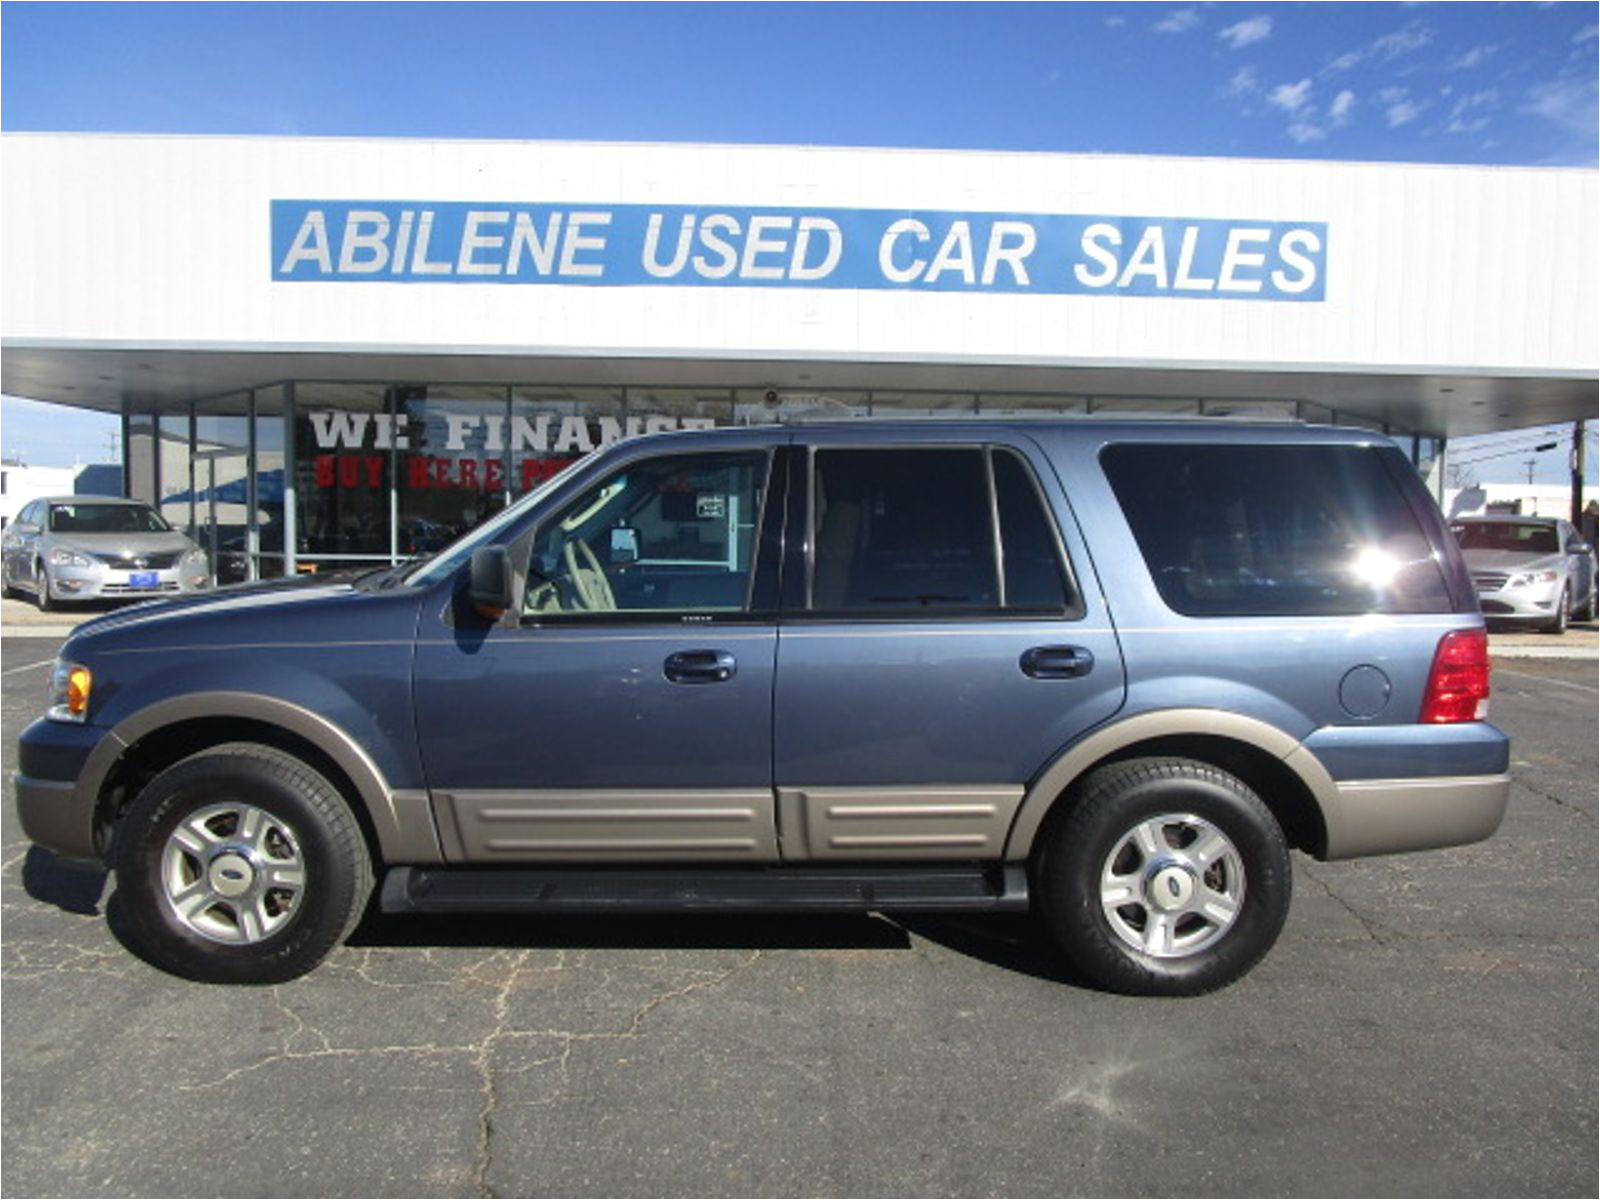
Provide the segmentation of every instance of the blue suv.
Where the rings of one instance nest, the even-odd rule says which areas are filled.
[[[46,714],[22,734],[15,793],[28,837],[66,859],[111,863],[137,938],[155,962],[191,978],[261,984],[309,971],[353,928],[380,873],[383,910],[413,912],[1033,910],[1087,977],[1120,992],[1192,995],[1230,983],[1258,961],[1278,936],[1291,900],[1291,847],[1325,860],[1460,844],[1491,835],[1509,799],[1508,740],[1486,719],[1490,677],[1484,623],[1459,549],[1413,468],[1392,442],[1361,430],[1221,423],[904,421],[713,430],[635,438],[585,460],[427,561],[341,579],[298,579],[143,605],[84,624],[62,649]]]

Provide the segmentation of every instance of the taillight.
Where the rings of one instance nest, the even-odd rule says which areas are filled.
[[[1488,713],[1490,689],[1490,666],[1487,634],[1483,629],[1454,631],[1446,634],[1439,642],[1427,683],[1420,719],[1424,723],[1459,723],[1486,719]]]

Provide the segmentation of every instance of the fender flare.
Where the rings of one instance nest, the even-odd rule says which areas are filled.
[[[247,692],[214,691],[187,694],[154,703],[119,722],[90,754],[78,778],[77,797],[89,803],[97,801],[107,778],[129,749],[143,739],[172,726],[200,719],[235,718],[277,726],[309,743],[331,759],[352,783],[367,813],[385,862],[437,863],[443,861],[427,792],[393,789],[367,751],[343,729],[311,709],[278,698]]]
[[[1300,741],[1276,727],[1258,719],[1220,710],[1184,708],[1145,712],[1102,727],[1058,755],[1028,788],[1008,834],[1004,855],[1006,862],[1027,860],[1049,810],[1080,776],[1104,759],[1137,743],[1176,736],[1209,736],[1244,743],[1278,759],[1302,781],[1315,802],[1332,839],[1339,809],[1337,784],[1314,755],[1304,749]]]

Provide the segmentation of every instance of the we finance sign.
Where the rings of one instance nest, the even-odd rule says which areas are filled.
[[[1328,228],[1321,222],[1101,215],[1041,215],[857,209],[788,209],[284,199],[272,201],[272,279],[291,282],[810,288],[1103,295],[1304,302],[1324,300]]]

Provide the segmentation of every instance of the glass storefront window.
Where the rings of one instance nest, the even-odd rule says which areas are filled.
[[[737,389],[734,394],[735,405],[734,422],[743,425],[776,423],[801,417],[820,418],[836,417],[842,418],[871,416],[874,408],[868,392],[797,387],[778,389]]]
[[[324,571],[342,562],[387,561],[391,555],[391,494],[395,432],[388,401],[388,389],[381,385],[308,383],[296,386],[295,445],[295,486],[298,505],[299,560]]]
[[[1010,416],[1041,417],[1055,414],[1080,417],[1086,414],[1087,402],[1082,396],[1055,394],[982,394],[979,398],[979,413],[985,416]]]
[[[512,388],[506,444],[510,457],[509,480],[512,493],[519,495],[539,486],[585,455],[633,432],[646,432],[641,421],[629,422],[630,410],[620,389],[550,386]]]
[[[507,474],[507,388],[440,385],[393,388],[398,473],[398,520],[396,553],[402,559],[433,553],[504,506],[509,493]]]
[[[250,511],[248,490],[249,424],[249,393],[238,393],[199,405],[195,420],[194,491],[197,539],[206,552],[217,582],[235,582],[248,578]]]
[[[192,470],[190,413],[161,413],[156,420],[161,514],[173,528],[193,537],[195,530],[194,482]]]
[[[1190,398],[1141,397],[1095,397],[1090,401],[1089,410],[1094,417],[1112,418],[1125,415],[1148,416],[1195,416],[1199,410],[1198,400]]]
[[[869,395],[874,413],[891,413],[895,415],[955,418],[972,416],[977,411],[977,396],[970,392],[959,393],[907,391],[875,391]]]

